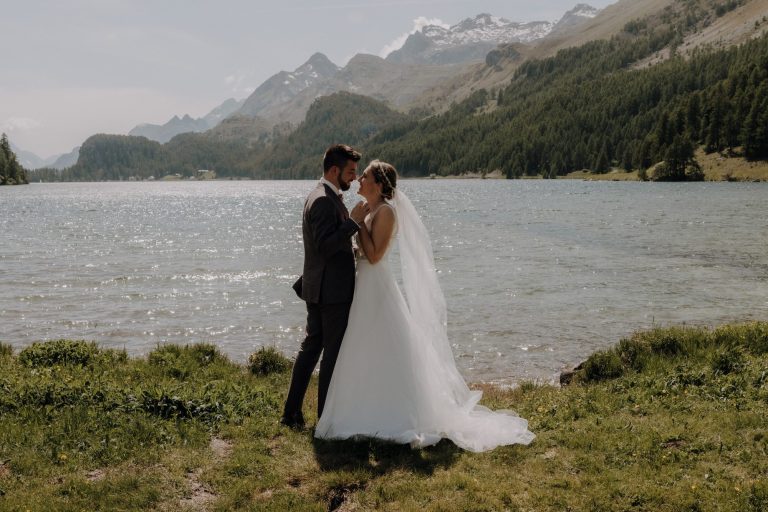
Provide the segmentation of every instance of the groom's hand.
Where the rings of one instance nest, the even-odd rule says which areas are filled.
[[[362,223],[369,210],[368,204],[360,200],[353,208],[350,213],[350,217],[359,225]]]

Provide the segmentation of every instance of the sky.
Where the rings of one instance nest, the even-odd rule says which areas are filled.
[[[278,1],[243,0],[0,0],[0,49],[0,132],[5,132],[15,146],[44,158],[68,152],[95,133],[124,134],[140,123],[163,124],[175,115],[201,117],[229,98],[244,99],[264,81],[281,70],[292,71],[319,51],[341,67],[358,52],[383,56],[400,45],[408,34],[427,23],[450,25],[484,12],[514,21],[555,21],[582,0],[282,0]],[[602,8],[616,0],[586,0],[593,7]]]

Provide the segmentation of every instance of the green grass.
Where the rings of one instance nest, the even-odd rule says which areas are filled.
[[[141,360],[76,340],[36,344],[17,353],[0,344],[0,510],[421,510],[531,510],[760,511],[768,508],[768,322],[713,328],[666,328],[637,333],[587,360],[568,387],[560,388],[525,383],[513,391],[484,386],[484,404],[494,408],[513,408],[529,421],[538,438],[529,446],[502,447],[484,454],[465,453],[446,440],[423,451],[376,441],[330,442],[313,440],[311,429],[297,432],[277,425],[290,373],[278,354],[270,352],[251,358],[250,366],[232,364],[212,345],[161,346]],[[314,411],[315,387],[309,391],[305,412]],[[228,448],[217,451],[213,438]]]

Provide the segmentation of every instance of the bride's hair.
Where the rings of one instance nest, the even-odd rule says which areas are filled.
[[[393,198],[396,186],[397,178],[397,170],[390,164],[376,159],[369,164],[368,169],[370,169],[376,183],[382,184],[382,196],[386,199],[390,200]]]

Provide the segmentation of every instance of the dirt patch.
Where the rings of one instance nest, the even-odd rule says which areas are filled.
[[[106,471],[102,469],[96,469],[86,473],[86,479],[90,482],[99,481],[103,480],[106,476]]]
[[[209,447],[213,453],[215,458],[220,459],[224,459],[228,458],[231,454],[232,450],[232,443],[226,440],[214,437],[210,440]]]
[[[208,505],[214,501],[217,496],[213,493],[206,489],[200,481],[200,477],[202,470],[198,468],[194,471],[187,474],[187,484],[192,494],[187,498],[180,499],[180,505],[184,508],[190,510],[206,510]]]
[[[197,468],[187,473],[186,478],[187,487],[190,493],[189,497],[183,498],[179,501],[180,508],[187,510],[202,511],[208,510],[209,506],[217,499],[217,495],[211,490],[206,488],[201,479],[204,469],[202,468]],[[217,463],[229,457],[233,451],[233,446],[231,442],[217,437],[212,437],[209,443],[209,448],[213,455],[212,460]]]
[[[328,509],[329,512],[345,512],[356,508],[349,500],[350,495],[362,487],[360,484],[349,484],[334,487],[330,489],[327,495]]]

